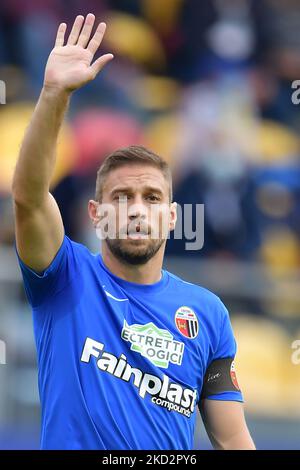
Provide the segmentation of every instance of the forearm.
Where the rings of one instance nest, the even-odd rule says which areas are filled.
[[[31,207],[40,204],[48,194],[52,175],[55,166],[57,141],[62,122],[68,106],[70,93],[53,88],[43,88],[41,93],[28,128],[25,134],[21,147],[13,179],[12,191],[15,202]]]
[[[205,428],[212,444],[215,450],[255,450],[255,446],[252,439],[245,420],[243,403],[232,401],[223,401],[204,399],[201,404],[200,411]]]
[[[229,439],[219,440],[215,439],[217,438],[212,439],[213,445],[216,450],[255,450],[255,445],[253,441],[247,428],[246,428],[233,435]]]

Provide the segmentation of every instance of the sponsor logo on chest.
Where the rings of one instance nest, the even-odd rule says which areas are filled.
[[[138,324],[134,324],[130,325],[124,320],[123,328],[121,334],[122,339],[130,343],[131,343],[131,350],[141,354],[141,355],[149,360],[155,365],[162,368],[168,368],[170,362],[171,363],[181,366],[184,350],[184,343],[174,340],[172,334],[167,330],[161,329],[151,322],[144,325]]]

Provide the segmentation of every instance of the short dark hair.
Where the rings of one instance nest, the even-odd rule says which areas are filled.
[[[115,151],[107,156],[97,172],[96,186],[95,197],[96,201],[101,201],[102,197],[103,187],[106,178],[109,172],[124,165],[133,164],[141,164],[153,166],[161,171],[169,184],[169,194],[170,202],[172,202],[173,195],[172,186],[172,176],[170,168],[166,161],[165,161],[159,156],[150,150],[143,146],[137,145],[133,145],[128,147],[122,148]]]

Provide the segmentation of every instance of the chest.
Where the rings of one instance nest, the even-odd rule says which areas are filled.
[[[89,286],[90,294],[88,290],[78,304],[72,319],[72,328],[77,331],[79,352],[88,337],[104,345],[104,349],[117,357],[125,356],[131,365],[137,367],[145,373],[153,373],[159,371],[175,382],[191,386],[195,388],[201,387],[209,358],[213,349],[213,330],[204,313],[192,299],[183,299],[167,293],[163,295],[156,294],[144,296],[137,296],[114,286],[97,283],[99,285]]]

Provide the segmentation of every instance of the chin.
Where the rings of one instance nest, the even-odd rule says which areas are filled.
[[[145,239],[131,240],[127,240],[117,241],[108,241],[108,246],[113,255],[121,261],[133,265],[141,265],[146,263],[152,258],[153,258],[160,248],[163,243],[163,239],[154,244],[149,240]]]
[[[152,250],[149,250],[149,249],[145,243],[138,242],[138,243],[135,242],[134,246],[129,246],[123,247],[122,252],[123,253],[125,257],[130,258],[128,257],[146,258],[151,255],[152,255]]]

